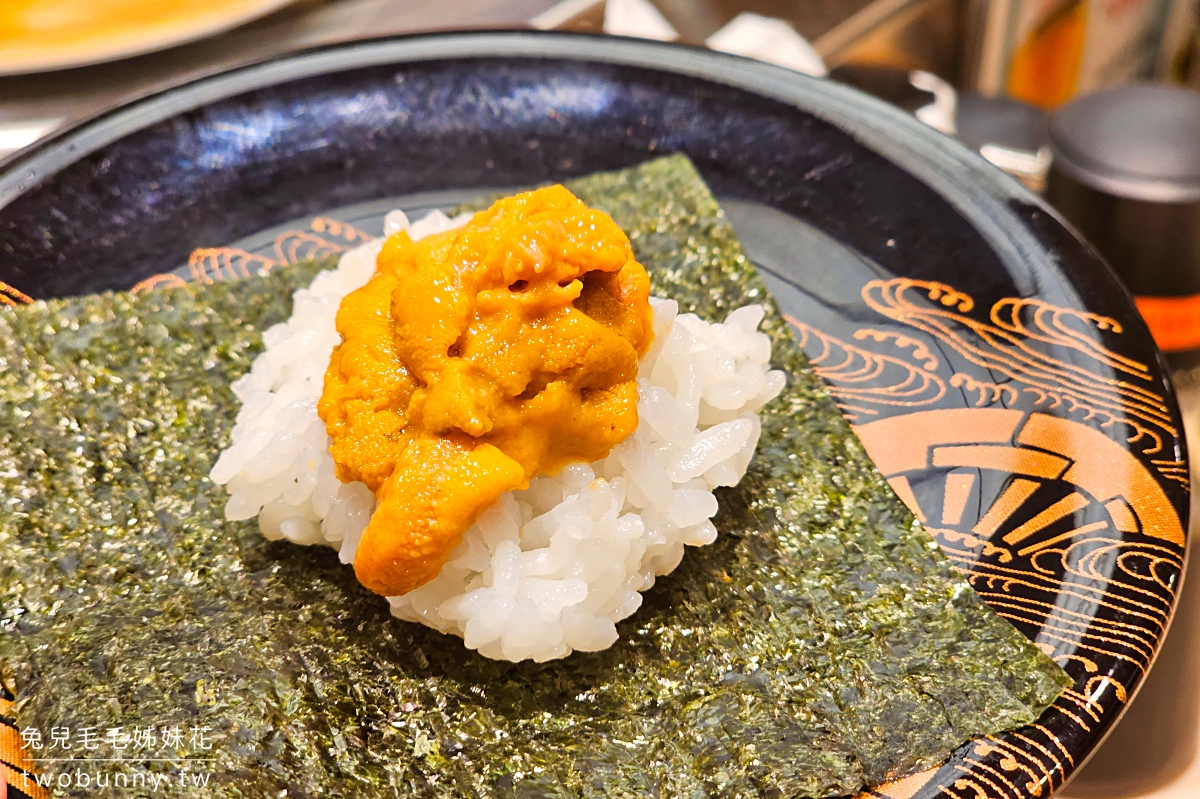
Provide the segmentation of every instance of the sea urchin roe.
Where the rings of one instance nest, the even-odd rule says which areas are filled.
[[[360,481],[376,492],[377,506],[357,548],[355,571],[362,584],[381,595],[400,595],[434,578],[479,513],[499,495],[571,463],[602,458],[637,427],[637,367],[652,338],[648,274],[634,258],[627,237],[606,214],[588,207],[559,185],[500,200],[461,229],[413,241],[402,231],[386,241],[371,281],[344,299],[336,319],[343,341],[333,353],[318,410],[332,439],[331,451],[342,482]]]

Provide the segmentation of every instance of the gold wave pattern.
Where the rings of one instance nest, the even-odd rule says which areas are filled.
[[[923,473],[931,469],[988,469],[1019,476],[996,501],[998,518],[984,513],[971,532],[987,540],[1029,496],[1025,489],[1040,481],[1059,480],[1080,488],[1082,501],[1101,503],[1114,529],[1124,533],[1138,533],[1182,546],[1185,538],[1179,518],[1161,485],[1134,455],[1100,431],[1070,419],[1006,408],[950,408],[909,413],[858,425],[854,428],[865,448],[896,491],[926,521],[908,482],[910,473]],[[1017,545],[1026,537],[1015,529],[1004,542]],[[1043,528],[1081,508],[1065,511],[1054,518],[1045,518]]]
[[[790,316],[784,316],[796,331],[800,346],[804,349],[815,372],[829,383],[840,408],[854,421],[863,416],[877,416],[880,410],[868,406],[875,405],[896,408],[916,408],[938,402],[946,393],[946,382],[931,370],[937,368],[939,362],[918,340],[887,331],[858,331],[857,338],[869,337],[878,342],[892,339],[897,347],[912,349],[912,355],[924,362],[919,366],[900,358],[876,352],[846,343]]]
[[[1116,320],[1031,299],[1005,298],[994,304],[985,323],[970,316],[975,300],[945,284],[905,279],[870,281],[861,292],[868,305],[884,316],[934,337],[975,365],[1007,377],[1010,382],[989,381],[958,371],[944,379],[939,358],[919,339],[895,331],[862,329],[853,337],[895,347],[900,357],[855,346],[789,317],[813,366],[853,421],[895,413],[854,427],[865,447],[895,489],[977,591],[1000,614],[1028,632],[1046,653],[1091,675],[1081,690],[1067,689],[1036,725],[970,742],[941,767],[890,782],[862,793],[858,799],[910,799],[919,793],[961,799],[1025,799],[1050,795],[1077,763],[1055,730],[1094,731],[1108,712],[1105,702],[1125,703],[1129,690],[1111,675],[1098,673],[1103,658],[1127,663],[1143,674],[1167,624],[1182,563],[1183,530],[1164,491],[1137,458],[1104,434],[1074,420],[1010,409],[1025,394],[1037,409],[1063,412],[1103,428],[1125,424],[1146,455],[1161,452],[1176,436],[1167,404],[1156,392],[1130,381],[1150,381],[1148,366],[1104,347],[1095,334],[1123,332]],[[273,258],[233,248],[197,249],[188,260],[192,279],[202,283],[241,278],[307,259],[341,252],[371,238],[350,224],[318,217],[307,230],[286,232],[273,242]],[[1012,478],[973,525],[965,512],[980,470],[1007,472]],[[946,473],[941,507],[924,512],[908,480],[932,470]],[[1049,506],[1026,513],[1026,505],[1045,481],[1063,481],[1077,488]],[[1163,479],[1188,486],[1186,462],[1162,458],[1149,462]],[[915,411],[943,400],[950,385],[972,398],[974,407]],[[136,284],[134,292],[184,285],[178,274],[158,274]],[[1063,521],[1101,506],[1103,519],[1055,533]],[[1090,368],[1052,356],[1040,347],[1071,350],[1099,368]],[[0,282],[0,305],[15,305],[32,299]],[[18,756],[4,757],[11,779]]]
[[[32,298],[15,288],[6,283],[0,281],[0,305],[13,306],[20,304],[27,304],[33,302]]]
[[[951,562],[965,574],[975,590],[1001,615],[1028,631],[1057,658],[1077,660],[1088,673],[1097,673],[1096,655],[1128,663],[1142,674],[1148,669],[1170,613],[1175,588],[1156,574],[1149,576],[1139,566],[1156,561],[1155,570],[1162,567],[1182,568],[1182,561],[1176,552],[1141,542],[1122,541],[1101,535],[1076,538],[1063,546],[1041,552],[1036,574],[978,559],[976,553],[939,541]],[[1101,574],[1095,571],[1095,562],[1111,560],[1115,549],[1128,550],[1116,558],[1116,571]],[[1144,583],[1151,581],[1162,587],[1160,591],[1148,590]]]
[[[131,293],[135,294],[158,289],[164,289],[180,287],[188,283],[177,275],[170,273],[160,273],[152,276],[135,284],[131,289]]]
[[[874,310],[891,319],[935,337],[978,366],[991,370],[1033,390],[1041,401],[1082,413],[1087,419],[1098,418],[1101,428],[1120,424],[1130,428],[1129,442],[1143,442],[1143,452],[1156,453],[1177,435],[1168,406],[1155,391],[1130,381],[1149,379],[1148,366],[1104,348],[1091,331],[1121,332],[1120,324],[1110,318],[1049,305],[1039,300],[1008,298],[994,304],[987,323],[967,315],[975,307],[973,298],[942,283],[899,278],[871,281],[862,290],[863,299]],[[1069,349],[1125,378],[1108,376],[1095,369],[1071,363],[1042,350],[1038,343]]]
[[[1182,559],[1183,530],[1163,490],[1136,458],[1099,432],[1071,420],[1002,408],[924,411],[856,426],[856,432],[897,493],[916,510],[954,565],[964,572],[977,592],[1000,614],[1025,629],[1054,656],[1083,663],[1087,672],[1096,673],[1095,655],[1125,662],[1142,674],[1148,667],[1169,615]],[[995,470],[1012,477],[976,522],[963,518],[963,507],[979,469]],[[921,508],[908,480],[932,469],[946,469],[941,508]],[[1033,501],[1037,486],[1048,481],[1066,483],[1072,490],[1049,506]],[[1090,508],[1095,521],[1078,525],[1074,515]]]
[[[919,340],[894,331],[865,328],[854,331],[854,338],[861,341],[869,339],[876,342],[893,341],[896,347],[902,349],[911,349],[913,358],[919,361],[922,368],[929,371],[938,369],[940,365],[939,359]]]
[[[910,799],[915,796],[939,796],[957,799],[1042,799],[1062,787],[1068,774],[1078,764],[1062,741],[1046,724],[1037,723],[1018,730],[979,738],[962,748],[942,767],[914,774],[861,793],[856,799]],[[1085,692],[1067,689],[1043,716],[1043,720],[1052,724],[1068,723],[1085,731],[1092,731],[1110,711],[1107,703],[1124,704],[1128,697],[1125,688],[1110,677],[1102,676],[1088,681]]]
[[[252,253],[242,249],[229,247],[201,248],[194,250],[189,257],[188,268],[192,281],[207,284],[265,274],[273,269],[293,264],[304,260],[337,254],[370,240],[371,236],[348,223],[319,216],[310,222],[309,230],[289,231],[277,237],[272,244],[273,257]],[[138,282],[131,290],[135,293],[162,288],[171,288],[183,285],[188,282],[174,273],[161,273]]]
[[[1019,395],[1018,389],[1009,384],[992,382],[979,380],[966,373],[957,372],[951,376],[949,383],[952,387],[961,388],[966,394],[975,393],[974,407],[983,407],[998,404],[1014,404],[1018,401]]]
[[[1186,490],[1190,485],[1189,470],[1186,462],[1182,460],[1174,460],[1161,459],[1150,461],[1164,478],[1182,484]]]
[[[328,218],[319,217],[310,221],[310,231],[294,231],[282,235],[275,240],[273,250],[276,257],[276,265],[289,265],[303,260],[336,254],[371,240],[371,236],[349,224]]]
[[[7,687],[0,685],[0,779],[0,786],[8,785],[13,788],[18,788],[30,799],[47,799],[50,792],[44,787],[38,785],[34,777],[36,765],[30,756],[30,752],[13,721],[13,697]],[[0,797],[4,795],[4,789],[0,787]]]
[[[1124,328],[1114,319],[1096,314],[1068,309],[1035,299],[1005,298],[994,304],[989,316],[996,326],[1017,336],[1079,351],[1110,367],[1147,380],[1150,375],[1148,367],[1144,364],[1104,348],[1095,338],[1092,329],[1120,334]]]
[[[1169,618],[1182,565],[1184,530],[1164,488],[1150,468],[1185,470],[1187,465],[1174,459],[1144,463],[1134,453],[1084,421],[995,405],[1015,400],[1014,388],[955,374],[948,383],[976,394],[975,407],[914,410],[854,425],[870,457],[976,591],[996,612],[1027,633],[1047,654],[1079,676],[1075,688],[1066,690],[1036,725],[971,742],[938,769],[871,789],[857,799],[903,799],[939,796],[955,799],[1026,799],[1049,796],[1076,765],[1066,741],[1094,734],[1128,697],[1129,688],[1109,672],[1118,667],[1136,683],[1149,667]],[[985,472],[999,475],[998,492],[988,503],[981,483]],[[923,500],[916,499],[919,480]]]
[[[955,799],[1023,799],[1047,797],[1062,786],[1069,771],[1077,765],[1066,746],[1045,724],[1039,723],[1019,730],[978,739],[962,750],[945,766],[929,775],[922,787],[932,784],[938,788],[938,795]],[[1094,698],[1106,694],[1117,704],[1124,704],[1128,696],[1122,685],[1106,677],[1090,682],[1088,695],[1068,688],[1042,718],[1051,723],[1066,721],[1086,731],[1094,730],[1107,712],[1106,703]]]
[[[194,282],[207,284],[250,277],[251,274],[264,274],[276,264],[270,259],[231,248],[202,248],[192,252],[189,258],[188,267]]]

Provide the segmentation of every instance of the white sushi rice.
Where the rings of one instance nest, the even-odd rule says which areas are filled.
[[[388,598],[393,615],[462,637],[466,646],[494,659],[543,661],[608,647],[618,639],[615,624],[641,605],[641,594],[680,563],[685,545],[702,546],[715,541],[716,487],[735,485],[744,474],[760,437],[758,410],[784,388],[784,374],[770,369],[771,340],[757,329],[764,310],[755,304],[733,311],[722,324],[679,313],[675,301],[653,298],[655,340],[639,367],[639,423],[634,433],[599,462],[571,465],[555,476],[536,477],[526,490],[508,492],[481,514],[435,579],[404,595]],[[341,562],[350,563],[375,506],[374,494],[362,483],[343,484],[336,479],[328,436],[316,410],[331,353],[340,340],[334,322],[341,299],[370,280],[382,242],[382,238],[345,253],[336,269],[320,273],[308,288],[296,291],[291,318],[264,331],[264,351],[232,388],[243,404],[227,447],[211,471],[211,478],[231,493],[225,512],[230,521],[257,517],[264,536],[305,545],[325,544],[338,549]],[[387,217],[386,235],[406,228],[413,239],[465,225],[469,214],[450,219],[437,211],[413,224],[398,210]]]

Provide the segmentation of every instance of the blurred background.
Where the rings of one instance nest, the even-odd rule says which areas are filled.
[[[768,60],[795,70],[846,83],[892,103],[968,146],[1048,199],[1099,248],[1129,287],[1172,368],[1196,453],[1200,451],[1200,231],[1200,0],[561,0],[0,0],[0,159],[63,126],[166,84],[288,51],[348,39],[451,28],[521,28],[564,29],[678,41]],[[1156,665],[1121,723],[1062,795],[1079,799],[1190,799],[1200,796],[1200,567],[1192,556],[1177,615]]]

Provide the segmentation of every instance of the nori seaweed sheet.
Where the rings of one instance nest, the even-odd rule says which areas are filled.
[[[106,771],[170,780],[157,788],[69,787],[57,793],[94,796],[335,797],[825,797],[935,765],[967,739],[1032,722],[1068,682],[1063,671],[980,601],[888,487],[803,357],[703,182],[685,158],[673,157],[568,184],[586,201],[608,211],[628,233],[658,292],[714,320],[746,302],[766,302],[775,364],[790,374],[788,388],[766,409],[760,450],[741,486],[719,492],[718,543],[688,552],[677,572],[658,581],[611,649],[541,665],[493,662],[463,648],[460,641],[388,616],[386,602],[362,589],[332,550],[266,542],[254,524],[223,521],[224,492],[205,478],[238,410],[227,385],[249,368],[264,329],[289,314],[291,293],[329,263],[305,263],[239,282],[51,301],[0,313],[0,670],[18,695],[17,722],[42,732],[45,747],[33,756],[113,756],[103,737],[109,727],[180,728],[182,741],[136,751],[129,745]],[[70,753],[48,750],[51,726],[70,727],[76,746]],[[78,747],[85,726],[102,736],[95,752]],[[43,774],[61,773],[73,764],[45,762]]]

